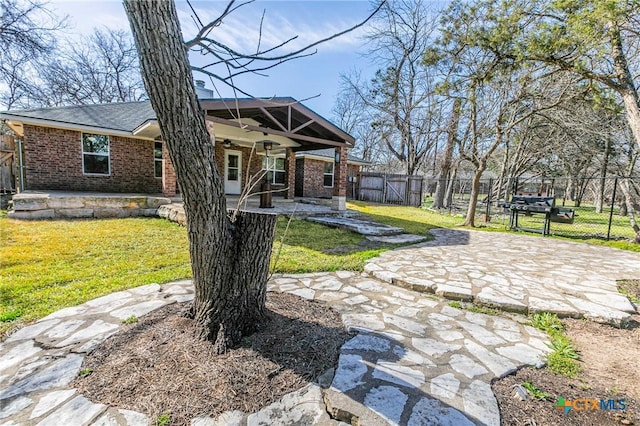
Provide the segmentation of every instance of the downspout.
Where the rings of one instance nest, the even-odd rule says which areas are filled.
[[[23,151],[23,142],[21,139],[17,139],[18,155],[18,167],[20,183],[18,192],[22,192],[25,190],[24,185],[25,185],[24,180],[24,174]]]

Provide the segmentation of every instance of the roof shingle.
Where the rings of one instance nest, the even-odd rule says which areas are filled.
[[[4,113],[14,116],[52,121],[62,123],[101,128],[120,131],[131,132],[147,120],[155,120],[156,116],[149,101],[84,105],[9,111]]]

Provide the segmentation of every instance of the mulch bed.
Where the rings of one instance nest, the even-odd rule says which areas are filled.
[[[270,320],[255,334],[243,340],[242,347],[230,350],[225,355],[216,355],[210,343],[194,338],[193,322],[182,314],[188,309],[186,304],[173,304],[147,315],[110,338],[84,360],[83,368],[93,370],[88,376],[76,379],[72,385],[90,400],[119,408],[143,412],[154,420],[163,413],[171,415],[171,425],[190,424],[191,418],[201,415],[216,416],[225,411],[238,410],[249,413],[254,412],[278,400],[286,394],[301,388],[329,369],[336,366],[340,348],[352,335],[345,331],[339,314],[320,302],[306,300],[293,295],[269,292],[267,303]]]

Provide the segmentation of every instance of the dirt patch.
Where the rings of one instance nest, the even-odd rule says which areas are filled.
[[[583,371],[581,378],[588,383],[602,384],[606,390],[625,393],[631,397],[640,400],[640,316],[635,314],[627,329],[621,329],[589,321],[567,319],[563,321],[568,336],[575,344],[579,351],[581,367]]]
[[[183,315],[186,305],[174,304],[151,313],[110,338],[84,360],[82,369],[91,369],[92,373],[83,378],[78,378],[72,385],[92,401],[120,408],[140,411],[155,419],[163,413],[169,413],[173,424],[189,424],[192,418],[199,415],[215,416],[227,410],[240,410],[248,413],[256,411],[278,400],[286,394],[301,388],[330,368],[336,366],[340,348],[352,335],[345,331],[339,314],[320,302],[310,301],[289,294],[269,293],[267,303],[270,319],[258,332],[244,340],[242,347],[234,349],[223,355],[215,355],[211,344],[194,338],[192,321]]]
[[[563,320],[567,335],[575,345],[580,356],[580,366],[582,371],[578,379],[571,379],[553,374],[545,369],[537,370],[528,368],[493,383],[492,387],[499,403],[503,425],[627,425],[640,425],[640,384],[638,378],[640,367],[640,328],[638,324],[639,316],[635,316],[628,329],[620,329],[589,321],[569,319]],[[626,410],[608,410],[586,411],[570,410],[567,414],[555,407],[559,397],[569,400],[584,398],[613,400],[625,399]],[[513,386],[527,381],[550,396],[544,400],[530,399],[523,401],[513,398],[514,392]],[[621,408],[621,404],[616,403],[616,408]]]
[[[591,383],[587,384],[577,380],[554,375],[545,369],[538,370],[530,368],[525,368],[514,374],[493,383],[492,387],[499,404],[502,425],[535,426],[551,425],[576,426],[635,425],[640,424],[640,410],[637,400],[633,400],[623,393],[612,393],[601,387],[597,387]],[[565,414],[563,409],[559,409],[555,406],[560,396],[569,401],[581,398],[613,400],[624,399],[627,405],[625,410],[611,411],[607,410],[585,411],[571,410]],[[530,398],[524,401],[514,398],[514,385],[521,385],[525,382],[529,382],[550,396],[543,400]],[[620,404],[616,403],[617,408],[621,408]]]

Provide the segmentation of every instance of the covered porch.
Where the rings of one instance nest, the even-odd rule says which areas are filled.
[[[347,191],[347,153],[354,143],[354,138],[292,98],[275,98],[271,99],[201,99],[200,103],[206,114],[207,127],[215,148],[215,162],[224,181],[226,195],[238,195],[247,190],[251,193],[259,192],[262,183],[269,183],[273,196],[293,200],[296,188],[296,176],[306,176],[296,169],[296,153],[330,149],[334,149],[333,164],[315,179],[323,179],[323,173],[328,177],[323,187],[326,194],[331,194],[332,206],[335,210],[344,210]],[[163,195],[173,197],[179,194],[179,187],[167,149],[163,146]],[[157,120],[149,120],[134,131],[135,135],[158,138],[160,134]],[[305,163],[299,163],[301,168]]]

